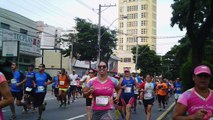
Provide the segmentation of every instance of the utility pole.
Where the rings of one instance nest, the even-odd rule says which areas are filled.
[[[101,7],[112,7],[117,6],[115,5],[110,5],[112,4],[108,5],[103,5],[103,6],[100,4],[99,3],[99,7],[98,18],[98,38],[97,42],[98,48],[97,63],[97,66],[99,64],[100,60],[100,55],[101,49],[100,48],[101,34],[101,12],[104,12],[102,11],[101,11]]]

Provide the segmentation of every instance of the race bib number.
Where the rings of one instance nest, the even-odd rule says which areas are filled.
[[[180,90],[180,88],[177,88],[177,90]]]
[[[101,106],[106,106],[109,102],[109,97],[107,96],[100,96],[96,97],[96,105]]]
[[[28,87],[27,86],[25,90],[28,92],[31,92],[32,90],[32,88]]]
[[[18,83],[17,82],[17,80],[15,79],[11,79],[11,83],[14,84]]]
[[[131,93],[132,87],[126,87],[124,91],[126,93]]]
[[[150,93],[145,93],[144,96],[146,98],[151,98],[152,96],[152,94]]]
[[[38,92],[44,92],[44,88],[45,90],[44,86],[38,86]]]
[[[64,81],[60,81],[60,85],[64,85],[66,83]]]

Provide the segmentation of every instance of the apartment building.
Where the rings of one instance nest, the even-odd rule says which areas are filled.
[[[130,50],[138,45],[148,45],[152,50],[156,50],[156,18],[157,20],[156,11],[156,0],[119,0],[119,8],[118,33],[118,38],[117,49],[115,53],[121,60],[118,64],[118,71],[119,73],[123,73],[124,68],[128,68],[132,71],[135,70],[135,64],[133,60],[133,55]]]

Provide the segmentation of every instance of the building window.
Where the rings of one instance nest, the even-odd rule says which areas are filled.
[[[141,10],[147,10],[148,9],[148,5],[146,4],[142,5],[141,6]]]
[[[1,28],[6,29],[10,30],[8,29],[10,29],[10,25],[5,23],[1,23]]]
[[[141,12],[141,18],[147,18],[148,16],[147,17],[147,12],[143,12],[142,14]]]
[[[141,34],[147,34],[147,29],[141,29]]]
[[[27,34],[28,31],[24,29],[21,28],[20,31],[20,33],[25,34]]]
[[[141,26],[147,26],[147,20],[143,20],[142,22],[141,20]]]
[[[131,58],[123,58],[123,62],[131,62]]]

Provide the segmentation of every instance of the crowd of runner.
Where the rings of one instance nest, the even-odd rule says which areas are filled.
[[[151,120],[152,107],[154,102],[158,100],[158,105],[159,111],[164,110],[167,104],[170,97],[174,94],[176,101],[182,92],[181,90],[182,86],[179,77],[175,80],[170,80],[160,77],[156,76],[154,77],[149,74],[143,77],[139,75],[134,71],[131,72],[128,68],[124,68],[124,74],[115,74],[111,76],[108,76],[107,71],[107,63],[102,61],[99,65],[97,69],[90,69],[86,71],[85,75],[81,77],[77,75],[74,69],[71,74],[68,74],[64,68],[58,71],[56,75],[52,77],[47,73],[45,71],[45,64],[40,64],[37,71],[34,70],[34,65],[29,65],[27,73],[22,73],[15,62],[12,63],[11,67],[13,75],[13,79],[7,81],[10,86],[10,90],[14,99],[14,103],[10,105],[12,115],[10,119],[12,120],[16,119],[15,105],[18,106],[23,106],[23,113],[26,113],[30,110],[34,112],[38,112],[38,120],[42,120],[42,112],[44,111],[47,104],[44,100],[47,92],[47,86],[52,84],[52,95],[54,95],[59,103],[59,107],[64,107],[68,104],[76,102],[76,98],[81,97],[85,98],[87,117],[88,120],[96,120],[108,118],[111,119],[117,119],[121,118],[127,120],[131,120],[131,115],[136,113],[137,104],[143,104],[147,120]]]

